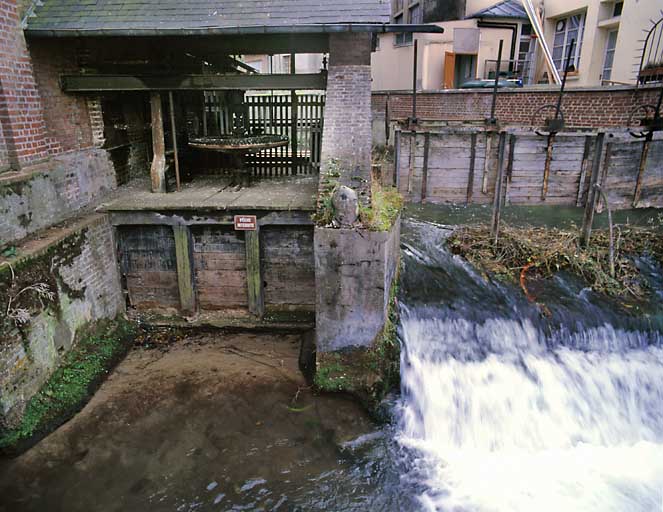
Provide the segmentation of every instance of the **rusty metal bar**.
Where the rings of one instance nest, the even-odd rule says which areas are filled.
[[[490,122],[495,125],[496,122],[495,116],[497,93],[499,81],[499,71],[501,66],[501,62],[503,46],[503,39],[500,39],[499,43],[498,52],[497,62],[495,74],[495,78],[493,90],[493,94],[491,107]]]
[[[412,114],[411,123],[416,124],[417,120],[417,83],[418,51],[418,42],[415,38],[413,45],[413,67],[412,90]]]

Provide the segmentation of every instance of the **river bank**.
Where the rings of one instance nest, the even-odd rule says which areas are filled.
[[[175,338],[175,342],[135,347],[78,415],[17,459],[0,461],[0,511],[179,510],[223,510],[235,507],[288,510],[303,497],[307,486],[301,484],[315,476],[344,470],[348,463],[342,452],[343,443],[373,431],[374,426],[361,407],[349,399],[332,395],[316,396],[307,385],[298,368],[299,335],[235,334],[198,332]]]

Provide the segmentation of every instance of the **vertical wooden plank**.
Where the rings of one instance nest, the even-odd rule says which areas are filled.
[[[400,181],[399,176],[399,165],[401,149],[401,131],[399,127],[395,127],[394,148],[394,170],[393,183],[397,190],[399,190]]]
[[[516,141],[516,134],[510,134],[509,138],[508,157],[506,171],[506,179],[504,187],[502,203],[505,204],[508,196],[509,186],[512,182],[513,168],[514,157]]]
[[[499,135],[498,155],[497,168],[493,204],[491,231],[491,236],[493,239],[494,244],[497,244],[499,233],[499,225],[503,200],[504,172],[504,157],[506,142],[506,133],[502,131]]]
[[[193,245],[190,231],[188,226],[173,226],[173,231],[175,243],[175,251],[177,271],[177,276],[181,311],[191,314],[195,311],[195,297],[193,271]]]
[[[410,137],[410,144],[409,163],[407,185],[407,193],[411,195],[412,189],[412,181],[414,170],[415,162],[416,144],[417,132],[412,130]]]
[[[547,140],[546,155],[541,193],[541,200],[545,201],[547,194],[549,181],[550,169],[551,164],[552,160],[553,151],[555,136],[554,134],[549,134]]]
[[[424,147],[423,164],[422,173],[421,196],[421,202],[424,202],[426,197],[427,191],[428,167],[429,154],[430,138],[430,132],[424,132]]]
[[[472,200],[474,183],[476,152],[477,133],[472,131],[471,136],[470,161],[467,187],[466,196],[466,204],[470,204]]]
[[[249,311],[253,314],[260,317],[264,314],[264,293],[262,273],[260,257],[260,234],[258,226],[255,231],[245,231],[246,264]]]
[[[487,193],[489,169],[490,165],[493,136],[493,132],[488,131],[486,134],[486,144],[485,149],[484,168],[483,172],[481,192],[485,195]]]
[[[582,206],[582,200],[585,190],[585,183],[587,175],[588,167],[590,166],[591,140],[591,136],[587,135],[585,139],[581,169],[578,185],[576,201],[576,206],[578,207]]]
[[[150,93],[151,109],[152,140],[153,152],[153,158],[151,166],[151,176],[152,192],[159,193],[166,193],[165,164],[165,146],[163,122],[163,115],[161,99],[161,95],[157,92]]]
[[[599,195],[595,185],[599,184],[600,165],[602,157],[605,133],[599,132],[596,139],[589,186],[588,191],[588,195],[584,213],[580,241],[581,245],[588,249],[590,239],[594,213],[598,196]]]

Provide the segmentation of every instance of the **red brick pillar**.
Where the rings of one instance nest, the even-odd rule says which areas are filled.
[[[21,27],[16,0],[0,0],[0,123],[5,144],[8,160],[11,167],[18,168],[49,156],[49,145],[40,97],[37,89],[30,57]]]

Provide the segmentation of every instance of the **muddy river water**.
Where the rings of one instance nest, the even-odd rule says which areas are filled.
[[[267,510],[516,512],[520,511],[649,512],[660,509],[663,497],[663,276],[659,267],[645,257],[638,264],[646,271],[659,313],[640,318],[630,317],[568,276],[558,276],[539,290],[552,314],[546,318],[516,288],[489,282],[443,247],[449,230],[438,224],[440,212],[414,208],[404,226],[402,245],[404,268],[401,286],[402,390],[387,404],[393,419],[391,425],[375,426],[356,403],[344,396],[314,395],[297,369],[298,335],[194,333],[164,348],[134,348],[80,414],[17,459],[0,461],[0,511],[196,511]],[[468,212],[481,221],[483,209]],[[521,212],[512,221],[529,216]]]

